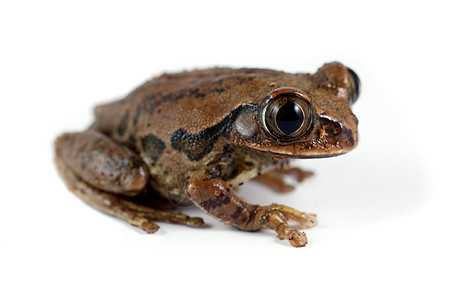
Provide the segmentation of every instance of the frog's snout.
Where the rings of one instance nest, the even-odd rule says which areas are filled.
[[[344,122],[340,123],[341,129],[335,135],[335,139],[337,147],[342,149],[345,153],[352,150],[357,146],[358,140],[358,119],[353,115],[345,120]]]
[[[315,144],[319,147],[316,147],[315,151],[310,151],[313,155],[325,157],[339,155],[349,152],[356,147],[358,138],[357,128],[358,124],[358,120],[355,115],[351,115],[346,118],[341,120],[337,120],[326,116],[320,116],[320,124],[315,135]]]

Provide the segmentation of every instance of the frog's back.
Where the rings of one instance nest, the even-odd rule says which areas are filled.
[[[275,81],[292,79],[293,75],[277,71],[261,69],[247,69],[213,68],[214,69],[199,70],[162,75],[146,82],[123,99],[109,104],[99,106],[95,109],[96,121],[93,127],[109,135],[115,140],[124,142],[137,133],[141,135],[152,133],[162,137],[169,136],[176,130],[182,127],[191,133],[197,133],[220,122],[234,109],[242,104],[256,102],[267,94],[271,89],[271,83]]]

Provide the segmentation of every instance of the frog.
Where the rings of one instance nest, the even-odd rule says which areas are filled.
[[[69,189],[86,202],[101,211],[119,218],[150,233],[158,232],[159,221],[196,227],[205,227],[204,219],[173,211],[192,204],[213,218],[244,231],[256,231],[266,228],[273,230],[280,240],[287,240],[293,247],[304,247],[308,241],[304,230],[317,225],[317,216],[281,204],[261,205],[249,203],[237,195],[238,188],[246,181],[254,180],[278,192],[290,192],[294,187],[286,182],[286,176],[301,182],[313,173],[290,165],[293,159],[325,158],[341,155],[354,149],[358,141],[358,121],[351,108],[360,95],[360,80],[354,71],[338,62],[325,63],[314,73],[290,73],[269,69],[220,67],[162,74],[144,83],[122,99],[96,106],[94,110],[95,120],[85,131],[62,133],[55,141],[55,159],[57,170]]]

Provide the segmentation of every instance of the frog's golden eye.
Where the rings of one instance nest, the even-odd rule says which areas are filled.
[[[354,104],[357,100],[359,96],[361,84],[359,78],[355,72],[352,69],[348,68],[347,67],[348,72],[350,75],[350,84],[348,88],[349,93],[349,97],[348,101],[350,105]]]
[[[261,113],[262,123],[265,130],[275,137],[284,140],[292,140],[300,137],[309,129],[311,122],[311,104],[300,94],[291,90],[283,93],[276,92],[273,96],[266,100]]]

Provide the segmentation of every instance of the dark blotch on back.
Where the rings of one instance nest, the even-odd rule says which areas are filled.
[[[151,115],[157,107],[162,103],[172,101],[177,101],[184,98],[189,97],[199,98],[203,98],[206,96],[205,92],[198,88],[191,88],[187,89],[183,89],[175,93],[171,93],[166,95],[164,95],[160,92],[151,95],[143,99],[144,106],[144,110],[145,108]]]
[[[230,125],[235,119],[242,107],[239,107],[234,110],[219,123],[212,127],[208,128],[197,134],[189,134],[183,127],[174,132],[171,138],[172,147],[177,150],[186,153],[190,160],[197,161],[201,159],[213,149],[214,145],[220,136],[229,134],[230,129]]]
[[[150,157],[154,162],[157,161],[160,156],[163,152],[165,148],[165,143],[155,135],[154,134],[150,134],[140,139],[142,140],[141,141],[142,148],[145,154],[149,155]]]
[[[143,109],[147,111],[149,114],[153,114],[157,107],[166,102],[177,101],[181,99],[189,97],[198,98],[205,98],[211,91],[211,86],[221,86],[213,90],[214,93],[220,94],[236,86],[253,81],[255,78],[251,73],[262,72],[258,69],[243,69],[237,74],[224,74],[219,72],[213,76],[218,76],[210,80],[199,79],[198,83],[202,86],[194,88],[190,87],[181,89],[171,93],[166,94],[165,92],[158,91],[146,96],[141,103],[143,103]],[[278,74],[278,72],[270,71],[275,73],[273,74]],[[250,74],[245,76],[242,74]],[[261,77],[268,77],[266,76],[258,76]],[[169,74],[165,76],[171,76]]]
[[[139,105],[136,110],[136,111],[133,121],[133,125],[136,126],[139,120],[139,119],[141,112],[141,108]]]
[[[117,130],[117,134],[121,137],[123,137],[124,136],[126,131],[128,127],[129,113],[128,109],[125,114],[122,118],[118,128]]]

